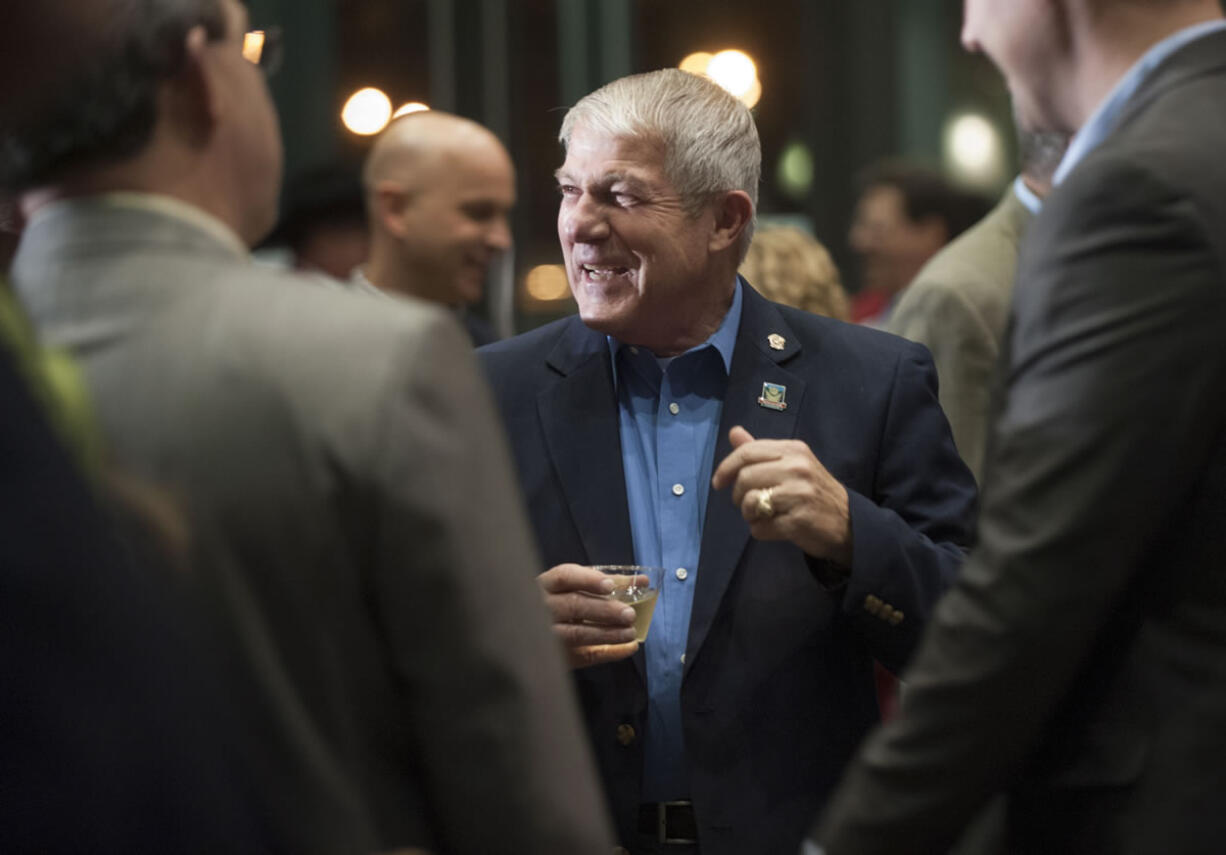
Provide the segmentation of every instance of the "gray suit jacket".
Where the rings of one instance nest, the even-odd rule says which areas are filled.
[[[213,235],[173,216],[91,200],[62,204],[30,224],[14,267],[14,282],[43,337],[77,354],[96,404],[99,421],[117,462],[180,495],[194,528],[198,563],[221,607],[235,667],[257,699],[249,708],[270,816],[294,853],[358,853],[415,844],[447,853],[565,853],[605,851],[610,834],[564,668],[532,576],[539,568],[490,399],[465,336],[446,313],[408,301],[377,301],[255,266]]]
[[[888,331],[928,346],[933,356],[939,379],[939,399],[952,428],[957,448],[977,479],[982,480],[992,385],[996,375],[1022,237],[1033,217],[1011,187],[990,214],[932,258],[902,294],[888,324]]]
[[[995,790],[1009,792],[1008,850],[1038,853],[1216,853],[1226,837],[1226,382],[1226,109],[1226,32],[1188,44],[1158,67],[1126,105],[1115,130],[1046,201],[1023,250],[1010,330],[1005,400],[989,449],[979,543],[956,585],[940,604],[911,672],[902,718],[869,740],[830,808],[820,838],[830,853],[939,853],[975,809]]]

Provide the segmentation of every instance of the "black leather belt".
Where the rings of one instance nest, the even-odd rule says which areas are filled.
[[[697,827],[692,802],[686,800],[658,803],[641,804],[639,810],[639,833],[647,835],[662,844],[681,844],[692,845],[697,843]]]

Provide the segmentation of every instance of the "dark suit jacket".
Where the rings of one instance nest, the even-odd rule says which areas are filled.
[[[729,454],[728,430],[739,423],[759,438],[800,438],[850,491],[855,564],[846,583],[788,543],[754,542],[727,491],[712,492],[707,508],[681,692],[691,786],[704,854],[794,853],[807,823],[877,714],[872,659],[899,669],[916,644],[930,608],[955,574],[971,525],[975,493],[971,476],[958,457],[936,398],[935,373],[925,349],[902,339],[772,304],[747,287],[714,459]],[[480,350],[504,416],[546,567],[564,563],[632,563],[633,557],[608,341],[573,317]],[[586,717],[623,845],[634,845],[643,761],[641,737],[622,745],[619,726],[643,733],[647,700],[642,652],[632,659],[576,672]],[[757,405],[765,381],[786,385],[787,409],[780,413]],[[904,614],[896,626],[864,609],[871,594]],[[784,350],[771,350],[766,337],[774,332],[786,339]]]
[[[251,808],[246,748],[235,714],[235,698],[208,651],[196,603],[156,561],[136,561],[122,546],[16,370],[8,343],[0,336],[0,609],[0,812],[0,852],[17,853],[127,852],[244,853],[280,851]]]
[[[1031,230],[1016,285],[1005,399],[987,465],[979,546],[944,602],[911,672],[903,718],[873,738],[849,773],[819,836],[831,853],[940,852],[977,806],[996,790],[1009,791],[1009,850],[1018,853],[1220,853],[1226,833],[1226,346],[1226,60],[1226,33],[1188,45],[1160,66],[1128,103],[1115,132],[1058,186]]]

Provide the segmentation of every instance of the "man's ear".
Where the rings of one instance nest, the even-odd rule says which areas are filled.
[[[754,205],[748,194],[740,190],[734,190],[722,194],[714,203],[713,211],[715,220],[709,243],[709,250],[713,253],[722,251],[738,244],[741,236],[752,220],[754,213]]]
[[[179,73],[165,82],[161,102],[162,109],[170,123],[173,132],[185,138],[193,145],[201,145],[206,141],[221,118],[224,107],[222,82],[208,49],[209,39],[203,26],[195,26],[186,34],[184,42],[184,59]]]
[[[405,237],[407,229],[404,220],[404,215],[411,203],[409,191],[401,185],[393,181],[385,180],[376,183],[373,188],[373,213],[375,218],[388,233],[398,238]]]

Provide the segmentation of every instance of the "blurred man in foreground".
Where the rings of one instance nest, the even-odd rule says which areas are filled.
[[[515,200],[515,179],[511,158],[495,134],[471,120],[436,111],[415,112],[394,121],[376,142],[366,162],[363,178],[373,236],[369,262],[353,275],[358,288],[413,296],[456,310],[476,345],[495,341],[493,329],[469,310],[482,301],[490,265],[512,245],[508,217]]]
[[[217,600],[242,681],[260,698],[245,711],[259,739],[253,758],[269,819],[293,853],[370,852],[414,845],[447,853],[604,852],[604,817],[557,650],[528,574],[537,566],[489,398],[466,340],[448,313],[412,300],[383,305],[252,265],[247,250],[273,224],[281,164],[280,134],[262,69],[272,38],[247,35],[247,11],[236,0],[47,0],[12,7],[0,40],[0,183],[20,192],[28,222],[13,270],[15,286],[48,343],[73,349],[82,366],[103,433],[120,465],[181,497],[188,511],[197,565]]]
[[[832,805],[817,837],[831,853],[943,852],[966,820],[996,791],[1008,793],[1006,851],[1031,853],[1206,853],[1218,851],[1226,834],[1226,728],[1226,431],[1226,335],[1226,173],[1220,167],[1226,136],[1226,23],[1216,0],[967,0],[963,43],[988,53],[1004,73],[1021,121],[1075,135],[1023,250],[1007,346],[1006,387],[989,454],[978,547],[942,604],[910,672],[902,717],[869,740]]]
[[[932,364],[923,348],[900,339],[766,301],[736,274],[753,230],[761,151],[753,118],[743,104],[707,79],[674,69],[623,78],[583,98],[564,118],[558,233],[579,315],[481,350],[505,419],[547,571],[539,579],[568,648],[622,844],[634,852],[794,855],[809,822],[864,733],[877,718],[872,660],[900,669],[919,639],[929,610],[956,572],[971,525],[974,489],[937,404]],[[589,565],[635,563],[667,568],[644,649],[635,645],[629,607],[598,597],[606,580]]]

